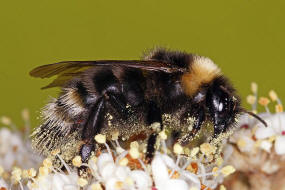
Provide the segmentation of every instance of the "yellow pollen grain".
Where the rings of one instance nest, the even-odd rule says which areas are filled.
[[[89,160],[95,163],[97,163],[98,158],[96,156],[92,156]]]
[[[120,147],[116,147],[116,152],[120,154],[125,151],[124,149]]]
[[[252,95],[248,95],[246,99],[248,104],[252,105],[255,104],[256,101],[256,97]]]
[[[132,178],[130,177],[126,177],[125,182],[127,185],[132,186],[134,185],[134,182]]]
[[[27,170],[28,176],[31,178],[35,177],[37,172],[34,168],[31,168]]]
[[[276,113],[280,113],[283,112],[283,106],[281,104],[277,104],[276,106],[275,104],[275,109]]]
[[[79,156],[75,156],[72,161],[72,164],[76,167],[80,167],[82,163],[81,157]]]
[[[100,143],[101,144],[107,143],[106,142],[106,135],[99,134],[98,133],[95,137],[96,142]]]
[[[129,162],[127,158],[123,158],[119,161],[119,165],[123,166],[127,166],[128,162]]]
[[[253,82],[251,84],[251,90],[253,93],[257,93],[258,87],[257,83]]]
[[[131,141],[130,148],[137,148],[138,150],[139,146],[139,143],[137,141],[133,141],[132,143]]]
[[[35,189],[39,188],[38,183],[34,182],[32,182],[31,185],[31,189]]]
[[[256,148],[261,146],[261,142],[263,142],[261,140],[257,140],[254,145],[255,148],[256,146]]]
[[[129,151],[130,156],[134,159],[138,159],[140,154],[138,148],[131,148]]]
[[[216,162],[217,166],[221,166],[222,165],[224,161],[222,157],[220,155],[216,160]]]
[[[171,177],[173,179],[177,179],[181,176],[180,175],[176,170]]]
[[[237,142],[237,144],[240,149],[245,147],[247,143],[246,142],[244,139],[240,138]]]
[[[111,138],[113,141],[118,140],[119,135],[119,131],[116,131],[111,134]]]
[[[258,103],[259,101],[259,104],[263,106],[267,106],[270,102],[270,100],[266,97],[260,97]]]
[[[91,190],[103,190],[102,186],[100,185],[102,184],[97,183],[96,184],[92,184],[91,186]]]
[[[218,172],[219,168],[218,167],[214,167],[212,170],[213,176],[217,177],[218,176]]]
[[[21,180],[22,170],[19,168],[16,167],[12,170],[11,175],[13,176],[10,178],[16,182],[20,181]]]
[[[50,170],[46,167],[40,167],[39,170],[39,174],[40,176],[44,176],[48,175],[49,171]]]
[[[156,122],[152,123],[150,127],[155,131],[160,131],[161,129],[161,124],[159,122]]]
[[[115,184],[115,189],[122,189],[122,188],[124,184],[122,181],[117,181]]]
[[[60,153],[60,150],[58,149],[53,149],[55,150],[51,151],[51,153],[54,157],[55,156]]]
[[[78,178],[77,183],[80,187],[83,187],[87,185],[88,183],[89,182],[85,179],[83,178]]]
[[[189,148],[188,147],[184,147],[184,154],[190,156],[191,152]]]
[[[235,122],[239,122],[239,119],[235,117],[235,119],[234,117]]]
[[[43,166],[49,168],[53,167],[52,166],[52,161],[48,158],[46,158],[43,162]]]
[[[28,171],[27,170],[23,170],[22,173],[22,177],[25,178],[29,178],[28,173]]]
[[[1,116],[3,117],[0,117],[0,122],[4,124],[5,125],[11,125],[12,123],[10,118],[5,116]]]
[[[254,136],[256,132],[259,128],[260,127],[256,125],[252,128],[251,133],[251,135]]]
[[[227,176],[235,172],[235,168],[233,166],[229,165],[226,166],[221,169],[222,174],[225,176]]]
[[[176,143],[175,143],[173,147],[173,152],[176,154],[183,154],[183,148],[180,144]]]
[[[190,155],[191,157],[195,157],[198,153],[200,149],[198,148],[200,147],[196,147],[194,148],[193,148]]]
[[[226,190],[226,187],[224,185],[220,185],[220,190]]]
[[[200,149],[202,153],[208,156],[208,155],[213,154],[215,153],[216,149],[217,148],[212,145],[208,143],[202,143],[204,144],[200,145]]]
[[[270,137],[269,136],[268,142],[272,143],[276,140],[276,136],[274,135]]]
[[[189,164],[186,168],[186,170],[192,173],[195,173],[195,169],[193,168],[191,164]]]
[[[269,97],[270,97],[272,101],[277,101],[278,97],[277,93],[273,90],[270,90],[269,93]]]
[[[30,116],[29,118],[29,111],[26,107],[24,110],[23,108],[21,115],[22,113],[22,117],[25,121],[29,120]]]
[[[162,140],[166,140],[167,138],[167,136],[165,130],[164,130],[160,132],[159,135]]]

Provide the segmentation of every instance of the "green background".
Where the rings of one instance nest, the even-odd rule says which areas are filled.
[[[145,49],[161,46],[200,54],[212,58],[222,69],[225,74],[231,78],[243,98],[250,92],[249,87],[251,81],[256,81],[259,85],[261,94],[266,95],[270,89],[275,89],[282,99],[285,95],[284,78],[285,64],[284,60],[285,38],[285,0],[201,0],[197,1],[187,0],[182,1],[150,0],[65,0],[17,0],[15,1],[1,1],[0,10],[0,52],[1,57],[0,68],[0,107],[0,115],[6,115],[12,118],[15,123],[21,125],[20,112],[25,107],[31,109],[32,122],[34,126],[39,122],[38,118],[40,109],[47,101],[49,96],[56,96],[58,89],[43,91],[39,88],[47,84],[50,80],[32,79],[27,73],[33,68],[40,65],[66,60],[119,59],[138,59]]]

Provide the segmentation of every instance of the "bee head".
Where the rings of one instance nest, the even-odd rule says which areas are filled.
[[[235,93],[234,89],[230,86],[228,84],[224,83],[224,80],[216,79],[218,80],[214,81],[212,85],[208,88],[206,98],[206,103],[208,110],[209,115],[211,120],[213,121],[214,127],[214,132],[215,136],[225,131],[230,126],[235,122],[235,119],[240,109],[240,102],[239,98]]]
[[[223,132],[225,132],[232,124],[236,122],[237,116],[241,113],[246,113],[251,115],[267,126],[266,122],[259,117],[255,114],[246,110],[241,106],[241,102],[239,97],[236,93],[235,90],[225,77],[219,77],[214,80],[212,84],[208,87],[206,95],[206,104],[210,118],[213,122],[214,126],[214,135],[216,136]]]

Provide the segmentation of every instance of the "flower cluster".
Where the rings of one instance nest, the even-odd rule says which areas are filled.
[[[257,84],[253,83],[251,89],[254,94],[247,97],[247,101],[252,107],[252,111],[256,113],[259,105],[263,106],[266,112],[258,114],[267,124],[266,128],[262,123],[248,115],[243,115],[240,119],[239,124],[239,128],[230,139],[231,145],[227,145],[226,148],[232,155],[229,160],[230,164],[234,165],[237,171],[232,179],[227,182],[231,189],[280,189],[284,188],[285,184],[283,177],[285,173],[285,166],[284,162],[285,156],[285,115],[282,104],[275,91],[271,90],[269,93],[269,98],[263,97],[258,98],[257,93],[258,88]],[[270,102],[275,103],[275,113],[271,113],[269,107]]]
[[[0,188],[5,189],[12,189],[49,190],[60,190],[65,189],[72,190],[76,190],[80,188],[88,190],[158,190],[166,190],[170,189],[185,190],[215,189],[222,183],[225,177],[231,174],[235,171],[235,167],[225,164],[230,155],[225,153],[223,158],[217,151],[217,147],[208,143],[204,143],[197,147],[191,149],[183,147],[177,143],[172,147],[168,147],[166,142],[167,138],[165,131],[160,132],[159,136],[158,149],[151,163],[145,162],[143,146],[135,141],[131,143],[129,149],[123,149],[120,145],[116,134],[114,140],[115,148],[110,148],[106,141],[106,136],[101,134],[96,135],[95,139],[97,143],[104,145],[106,149],[98,152],[89,159],[88,163],[83,163],[80,156],[75,156],[72,161],[72,166],[67,164],[61,157],[59,150],[53,150],[52,155],[60,160],[64,167],[58,168],[58,166],[53,165],[52,158],[47,158],[42,161],[40,167],[38,167],[39,158],[28,148],[29,140],[24,144],[24,136],[17,132],[12,132],[6,128],[2,128],[0,134],[4,134],[2,139],[6,138],[6,142],[0,140],[0,147],[3,152],[0,157],[2,167],[0,167]],[[7,161],[6,157],[11,149],[10,146],[14,146],[21,147],[21,151],[16,154],[17,151],[8,158],[12,159]],[[77,172],[83,167],[87,168],[89,177],[87,177]],[[2,117],[2,122],[13,127],[11,120],[6,117]],[[13,139],[13,145],[7,144],[8,138]],[[22,159],[27,156],[26,160],[18,160]],[[13,159],[13,164],[8,165]],[[5,150],[3,146],[9,146]],[[224,185],[219,187],[225,189]]]
[[[26,169],[39,166],[42,160],[40,156],[34,153],[31,147],[31,144],[28,138],[29,132],[30,130],[29,113],[27,109],[22,110],[22,119],[23,117],[25,127],[21,132],[12,121],[11,119],[5,116],[0,117],[0,122],[4,125],[8,126],[10,128],[4,127],[0,128],[0,187],[7,187],[7,180],[10,179],[11,185],[15,182],[21,180],[22,170],[19,168]]]

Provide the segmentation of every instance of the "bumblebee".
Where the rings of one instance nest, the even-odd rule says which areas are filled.
[[[178,131],[187,129],[186,135],[178,136],[177,141],[185,146],[197,133],[205,121],[211,121],[214,127],[213,138],[233,127],[240,112],[245,112],[254,116],[266,125],[262,119],[241,107],[240,99],[230,81],[222,73],[219,67],[209,58],[183,52],[163,49],[155,49],[141,60],[108,60],[86,61],[66,61],[37,67],[30,72],[31,77],[46,78],[57,76],[45,89],[55,87],[61,87],[61,93],[58,98],[48,103],[43,112],[43,122],[33,133],[33,142],[35,148],[46,154],[57,148],[63,151],[79,153],[83,161],[87,161],[92,151],[96,150],[95,134],[106,134],[109,139],[113,132],[118,131],[120,139],[126,140],[135,139],[141,137],[145,138],[147,143],[146,152],[146,160],[151,161],[155,150],[155,143],[159,132],[164,128],[166,116],[171,117],[172,127]],[[159,123],[159,129],[151,127],[153,123]],[[189,117],[195,120],[189,128]],[[76,144],[72,142],[81,142]]]

